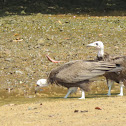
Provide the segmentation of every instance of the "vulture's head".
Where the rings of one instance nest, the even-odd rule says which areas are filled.
[[[104,49],[104,45],[103,42],[99,41],[98,41],[91,43],[86,46],[94,47],[98,49],[103,50]]]
[[[39,79],[36,84],[35,91],[36,94],[39,88],[48,86],[47,79]]]

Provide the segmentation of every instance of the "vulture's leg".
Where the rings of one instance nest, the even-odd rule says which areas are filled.
[[[78,99],[85,99],[85,93],[83,89],[82,92],[82,97]]]
[[[67,93],[65,97],[63,98],[67,98],[72,91],[73,90],[69,90],[71,89],[69,88]]]
[[[120,94],[117,95],[122,96],[123,96],[123,89],[124,85],[123,82],[120,82]]]
[[[70,88],[69,88],[67,93],[65,97],[63,98],[67,98],[69,95],[70,94],[75,93],[76,92],[78,87],[72,87]]]
[[[111,94],[111,88],[114,82],[115,81],[109,80],[107,80],[107,84],[109,89],[108,92],[108,94],[106,95],[110,96]]]

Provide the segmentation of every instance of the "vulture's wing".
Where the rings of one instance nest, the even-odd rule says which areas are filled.
[[[104,74],[105,72],[109,72],[110,71],[114,72],[121,69],[121,68],[119,69],[116,65],[116,64],[108,62],[101,61],[99,62],[87,61],[81,60],[80,60],[73,62],[74,63],[69,62],[65,64],[62,67],[61,65],[62,69],[60,69],[57,73],[55,77],[55,79],[61,82],[68,83],[75,83],[83,81],[93,79],[91,78],[97,77]]]

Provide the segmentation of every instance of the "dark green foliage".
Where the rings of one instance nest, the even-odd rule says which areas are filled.
[[[1,0],[0,3],[0,14],[28,14],[35,13],[52,14],[66,14],[70,13],[77,14],[94,14],[98,12],[103,13],[107,13],[111,11],[116,11],[120,12],[121,11],[125,11],[126,9],[126,0],[17,0],[6,0],[6,2],[3,1],[5,0]]]

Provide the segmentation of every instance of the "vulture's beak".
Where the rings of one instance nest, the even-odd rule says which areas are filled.
[[[36,84],[35,87],[35,92],[36,94],[39,89],[42,90],[41,88],[44,87],[48,86],[47,79],[39,79]]]
[[[36,94],[40,87],[39,85],[35,84],[35,94]]]
[[[95,47],[97,46],[93,43],[91,43],[86,46],[88,47]]]

